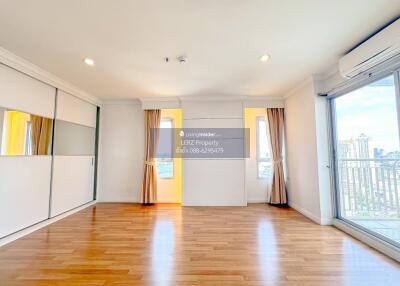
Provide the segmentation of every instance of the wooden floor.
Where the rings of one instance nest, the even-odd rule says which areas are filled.
[[[400,285],[400,265],[332,227],[324,227],[317,225],[291,209],[280,209],[261,204],[251,205],[247,207],[182,207],[175,205],[162,205],[150,207],[128,204],[97,204],[5,246],[0,248],[0,285],[70,285],[220,285]]]

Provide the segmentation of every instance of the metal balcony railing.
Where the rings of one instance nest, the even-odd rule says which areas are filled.
[[[355,219],[400,219],[400,203],[399,199],[400,177],[400,159],[338,159],[338,182],[340,194],[340,201],[341,215],[346,218]]]

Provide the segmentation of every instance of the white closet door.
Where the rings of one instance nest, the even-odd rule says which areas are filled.
[[[57,102],[56,125],[54,140],[54,155],[51,205],[51,215],[52,217],[87,203],[93,200],[94,192],[94,175],[95,133],[97,108],[93,105],[64,92],[60,91],[57,97]]]
[[[49,212],[50,181],[51,169],[51,156],[24,156],[0,156],[0,238],[30,226],[48,218]],[[50,86],[32,78],[3,64],[0,64],[0,109],[4,112],[0,112],[0,123],[3,124],[5,110],[15,110],[50,118],[54,118],[55,97],[56,89]],[[4,131],[1,127],[0,141]]]
[[[9,109],[13,109],[53,119],[54,115],[55,97],[56,89],[50,86],[6,66],[0,63],[0,106]]]
[[[67,93],[59,89],[57,97],[57,110],[56,119],[75,123],[91,127],[96,127],[96,119],[97,107],[94,105],[82,100]]]
[[[94,171],[93,156],[56,156],[54,159],[52,185],[53,183],[52,196],[51,215],[52,217],[77,207],[93,200],[94,180]]]
[[[0,238],[47,219],[49,214],[50,177],[51,171],[51,156],[37,156],[25,157],[21,156],[13,157],[5,157],[0,157]]]

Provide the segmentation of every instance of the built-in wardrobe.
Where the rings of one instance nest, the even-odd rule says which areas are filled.
[[[97,158],[97,141],[99,108],[95,105],[60,89],[56,88],[0,63],[0,238],[4,237],[38,223],[66,212],[95,200],[95,183]]]

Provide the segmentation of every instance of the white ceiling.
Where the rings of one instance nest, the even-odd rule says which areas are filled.
[[[340,55],[378,28],[400,13],[400,0],[337,0],[333,1],[311,0],[87,0],[0,0],[0,46],[5,48],[90,93],[101,98],[138,98],[152,96],[205,96],[209,95],[228,96],[280,96],[311,74],[320,72],[333,65]],[[185,65],[174,61],[167,64],[162,61],[166,55],[172,58],[182,54],[186,54],[189,60]],[[82,63],[83,57],[92,57],[96,62],[95,68],[86,66]],[[262,64],[258,59],[264,53],[271,54],[271,61]]]

